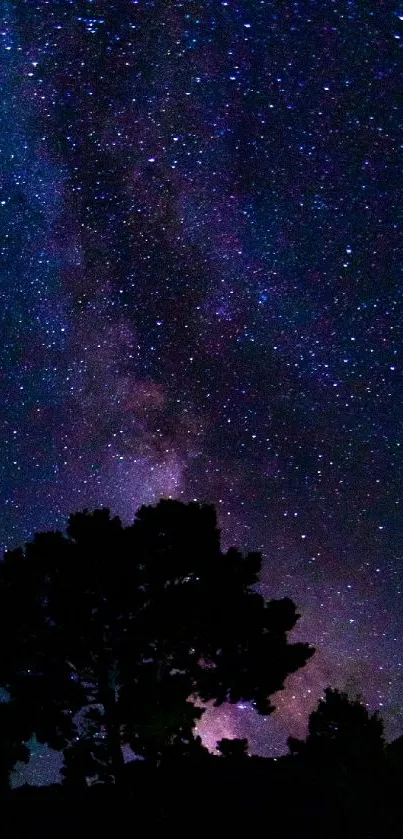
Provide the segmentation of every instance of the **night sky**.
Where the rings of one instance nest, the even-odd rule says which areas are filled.
[[[287,734],[304,735],[307,716],[328,683],[358,693],[385,717],[389,738],[403,732],[403,561],[400,507],[402,453],[401,280],[400,275],[401,133],[398,125],[403,8],[386,0],[202,0],[3,0],[0,57],[1,120],[0,437],[0,529],[2,546],[17,546],[38,530],[64,526],[70,511],[107,505],[128,523],[139,505],[165,496],[214,502],[219,512],[224,544],[263,550],[262,592],[268,597],[292,595],[302,614],[296,636],[318,647],[314,659],[289,681],[273,717],[262,719],[248,706],[208,711],[199,727],[211,745],[220,736],[249,736],[253,751],[281,754]],[[38,758],[29,771],[37,781],[46,777],[46,757]]]

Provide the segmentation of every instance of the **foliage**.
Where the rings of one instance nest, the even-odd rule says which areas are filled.
[[[19,761],[28,762],[29,756],[29,750],[25,741],[29,739],[29,732],[24,724],[23,719],[15,702],[0,702],[0,793],[3,793],[10,788],[10,775],[15,763]]]
[[[291,600],[266,602],[254,589],[261,566],[261,555],[254,553],[244,556],[235,548],[223,553],[213,506],[164,500],[155,507],[141,507],[132,526],[125,527],[106,510],[79,513],[70,517],[66,535],[57,532],[38,534],[24,549],[8,553],[0,567],[0,625],[7,642],[0,651],[0,681],[8,690],[30,733],[57,749],[65,749],[65,783],[83,783],[88,776],[119,780],[123,767],[122,744],[127,743],[138,753],[156,762],[171,753],[199,751],[193,729],[195,722],[201,715],[200,700],[218,703],[251,700],[261,714],[271,713],[270,695],[283,687],[286,676],[303,666],[314,650],[305,643],[288,644],[287,635],[299,618]]]
[[[303,741],[290,737],[288,743],[290,751],[294,754],[299,754],[317,762],[337,762],[346,766],[353,766],[358,763],[366,763],[380,759],[384,753],[383,723],[377,713],[371,715],[365,705],[358,698],[351,700],[347,694],[327,687],[324,697],[310,716],[307,740]]]
[[[223,757],[233,760],[242,760],[248,757],[248,739],[235,738],[231,739],[223,738],[217,743],[217,748]]]

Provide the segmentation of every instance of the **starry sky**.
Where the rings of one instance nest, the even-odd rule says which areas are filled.
[[[389,738],[403,732],[403,583],[401,514],[402,411],[400,231],[401,141],[398,104],[403,8],[384,0],[115,0],[1,0],[0,269],[0,530],[2,547],[19,545],[36,530],[63,526],[70,511],[107,505],[128,523],[139,505],[167,496],[210,501],[218,508],[224,543],[264,552],[261,590],[267,597],[291,595],[303,615],[294,636],[317,646],[317,654],[277,699],[278,711],[266,721],[247,706],[208,710],[199,727],[209,745],[222,736],[249,736],[252,750],[267,754],[283,753],[286,734],[304,735],[307,716],[328,683],[358,693],[385,717]],[[35,779],[48,757],[36,748]]]

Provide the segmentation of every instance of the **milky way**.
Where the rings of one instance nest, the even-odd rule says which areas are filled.
[[[63,526],[71,510],[107,505],[129,522],[139,504],[165,496],[212,501],[219,511],[224,543],[263,550],[262,590],[267,597],[291,594],[302,615],[296,635],[318,647],[313,661],[291,679],[274,716],[264,721],[249,707],[209,711],[200,725],[212,745],[216,734],[248,734],[253,749],[267,754],[283,750],[286,733],[303,733],[307,715],[328,683],[359,693],[385,716],[390,737],[403,732],[402,528],[399,513],[402,393],[400,337],[401,293],[399,240],[400,160],[397,100],[402,8],[383,0],[217,1],[135,0],[3,0],[1,36],[1,326],[0,394],[1,400],[0,522],[3,545],[17,545],[38,529]]]

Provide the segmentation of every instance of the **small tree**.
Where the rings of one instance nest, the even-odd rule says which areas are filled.
[[[292,754],[299,754],[319,763],[330,762],[350,766],[376,761],[382,757],[384,751],[383,724],[377,713],[371,715],[358,697],[354,700],[349,699],[348,694],[327,687],[324,698],[320,700],[317,709],[312,712],[309,719],[308,735],[306,741],[290,737],[287,743]]]

